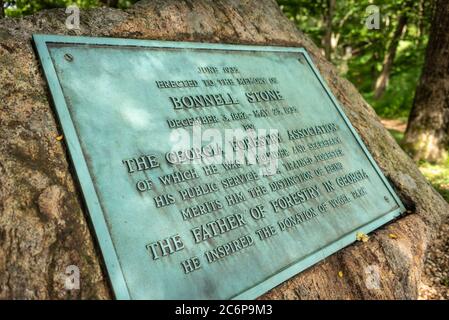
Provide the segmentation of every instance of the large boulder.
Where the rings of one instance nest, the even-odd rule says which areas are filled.
[[[64,142],[56,138],[60,133],[50,102],[49,92],[33,48],[31,37],[33,33],[121,37],[129,38],[295,46],[305,47],[380,167],[409,211],[405,216],[374,232],[368,242],[359,242],[344,249],[265,294],[262,298],[273,299],[366,299],[381,298],[412,299],[417,297],[426,251],[443,218],[449,213],[448,205],[423,177],[416,166],[384,128],[373,110],[349,82],[339,77],[336,68],[324,59],[319,49],[284,16],[274,0],[170,0],[141,1],[127,11],[102,8],[81,12],[80,31],[71,31],[65,28],[66,13],[63,9],[45,11],[22,19],[0,19],[0,295],[0,299],[17,298],[36,299],[111,298],[112,294],[102,267],[101,254],[93,238],[85,209],[82,204],[79,188],[75,182],[73,169],[68,162]],[[81,271],[81,289],[69,291],[64,289],[65,272],[68,265],[78,265]],[[377,270],[380,276],[380,288],[367,287],[367,277],[371,276],[367,270]]]

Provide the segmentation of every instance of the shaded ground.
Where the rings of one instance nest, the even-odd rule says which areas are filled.
[[[435,241],[429,251],[426,262],[421,286],[419,294],[419,299],[438,299],[449,299],[449,221],[445,222],[440,230]],[[435,165],[424,162],[419,164],[419,168],[423,174],[435,188],[449,203],[449,165]],[[406,123],[400,120],[383,119],[382,122],[399,144],[403,139]]]

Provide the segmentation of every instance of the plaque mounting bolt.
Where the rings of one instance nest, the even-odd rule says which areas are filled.
[[[72,55],[68,53],[67,52],[64,56],[65,60],[69,62],[72,62],[74,59],[73,55]]]

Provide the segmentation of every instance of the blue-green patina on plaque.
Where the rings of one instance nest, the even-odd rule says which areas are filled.
[[[256,297],[356,240],[357,232],[369,233],[404,212],[404,208],[316,69],[306,51],[301,48],[234,45],[35,35],[34,40],[51,92],[55,107],[116,297],[122,299],[245,299]],[[182,150],[181,133],[192,132],[193,120],[202,117],[202,132],[223,132],[227,129],[275,130],[280,140],[276,154],[278,174],[263,175],[256,164],[229,167],[216,163],[213,170],[204,163],[177,163],[176,152]],[[173,180],[172,172],[183,172],[183,176]],[[210,136],[200,146],[210,143],[214,138]]]

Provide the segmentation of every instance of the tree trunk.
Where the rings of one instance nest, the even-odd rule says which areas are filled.
[[[418,20],[417,27],[418,35],[417,33],[418,43],[420,43],[421,42],[424,34],[424,0],[419,0],[418,7]]]
[[[375,89],[374,98],[377,99],[381,98],[385,91],[388,84],[390,73],[391,73],[399,42],[404,32],[407,21],[407,17],[405,15],[401,15],[398,20],[398,23],[386,54],[384,58],[382,70],[375,83]]]
[[[118,5],[118,0],[101,0],[99,1],[109,7],[114,7],[115,9]]]
[[[337,0],[327,0],[327,10],[325,18],[325,27],[324,46],[325,56],[328,61],[331,61],[332,45],[332,20],[333,18],[336,1]]]
[[[4,6],[4,1],[2,0],[0,0],[0,18],[1,18],[5,17]]]
[[[448,158],[449,134],[449,62],[448,56],[449,52],[449,34],[446,29],[449,24],[449,2],[446,0],[437,0],[434,13],[429,41],[427,49],[425,63],[419,84],[416,91],[413,107],[409,119],[405,137],[405,146],[414,156],[416,160],[423,159],[432,162],[438,162],[443,161]]]

